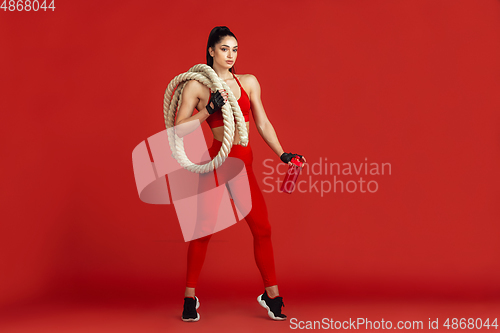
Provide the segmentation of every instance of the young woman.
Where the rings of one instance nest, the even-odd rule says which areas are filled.
[[[280,144],[274,129],[267,117],[262,104],[260,94],[260,86],[255,76],[250,74],[235,75],[234,68],[238,53],[238,43],[236,37],[227,27],[220,26],[213,28],[209,35],[206,52],[207,65],[211,66],[221,79],[226,82],[237,100],[246,121],[247,132],[249,129],[249,114],[251,109],[258,132],[269,146],[280,158],[285,163],[291,164],[291,159],[295,156],[300,156],[305,163],[305,158],[299,154],[285,153]],[[246,147],[236,144],[240,141],[238,130],[236,127],[234,143],[228,157],[240,158],[244,162],[248,177],[250,187],[252,206],[250,213],[245,217],[253,235],[254,241],[254,253],[256,262],[264,282],[265,292],[258,297],[258,303],[267,310],[270,317],[275,320],[285,320],[287,316],[281,313],[281,309],[284,305],[283,300],[279,293],[275,271],[273,249],[271,239],[271,228],[268,218],[266,205],[252,168],[253,154],[249,143]],[[185,85],[182,96],[182,102],[177,114],[176,125],[195,120],[202,122],[206,120],[213,133],[213,142],[209,152],[212,158],[218,153],[222,144],[224,129],[221,109],[227,100],[228,93],[224,91],[217,91],[212,94],[209,88],[196,80],[191,80]],[[207,248],[211,235],[191,240],[188,249],[188,259],[187,277],[182,320],[187,321],[197,321],[200,317],[196,310],[199,306],[199,301],[195,294],[195,287],[204,261]],[[195,107],[199,112],[193,116]]]

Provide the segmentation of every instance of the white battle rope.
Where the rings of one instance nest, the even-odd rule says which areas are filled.
[[[234,120],[235,118],[239,132],[240,140],[239,144],[246,147],[248,143],[248,134],[245,120],[238,103],[230,88],[216,73],[210,66],[203,64],[197,64],[186,72],[175,77],[169,84],[165,92],[164,99],[164,117],[168,135],[169,144],[172,152],[172,156],[178,161],[181,166],[190,171],[197,173],[207,173],[219,167],[227,157],[232,147],[235,133]],[[212,161],[202,165],[196,164],[190,161],[185,153],[183,139],[176,134],[174,130],[169,130],[175,126],[175,119],[179,104],[182,99],[182,94],[185,84],[190,80],[196,80],[208,87],[213,93],[217,90],[224,89],[228,94],[228,99],[229,103],[225,103],[222,109],[224,128],[224,134],[221,148],[219,152]]]

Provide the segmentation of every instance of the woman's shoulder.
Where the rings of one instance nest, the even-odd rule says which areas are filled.
[[[202,87],[209,88],[204,85],[204,84],[198,81],[193,79],[194,80],[190,80],[185,84],[185,88],[189,87],[191,89],[199,90],[204,88]]]
[[[259,88],[259,83],[255,75],[251,74],[235,74],[237,78],[240,82],[246,91],[247,90],[251,91],[258,88]]]
[[[252,74],[235,74],[235,76],[239,79],[237,80],[244,81],[255,81],[258,79]]]
[[[189,80],[185,85],[184,87],[185,91],[186,91],[192,94],[199,95],[206,95],[209,90],[207,86],[200,82],[196,80]]]

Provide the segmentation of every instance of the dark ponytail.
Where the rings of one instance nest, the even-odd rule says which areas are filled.
[[[233,37],[237,40],[236,36],[232,33],[228,27],[224,26],[215,26],[211,31],[208,38],[207,46],[206,51],[206,55],[207,65],[208,65],[213,68],[213,58],[210,54],[209,49],[211,46],[214,50],[216,44],[220,42],[224,37],[229,36]],[[234,69],[234,65],[229,69],[233,74],[235,73]]]

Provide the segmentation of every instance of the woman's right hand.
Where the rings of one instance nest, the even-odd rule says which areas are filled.
[[[210,115],[217,111],[222,110],[221,109],[227,100],[227,93],[223,90],[222,89],[222,94],[218,89],[215,93],[211,94],[211,96],[206,107],[207,110]]]

